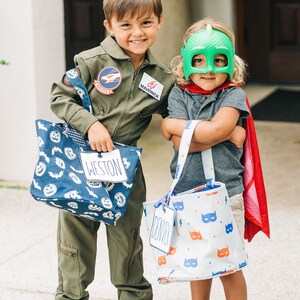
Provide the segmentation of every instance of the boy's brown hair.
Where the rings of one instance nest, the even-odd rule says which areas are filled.
[[[106,20],[110,23],[112,17],[114,16],[119,22],[124,16],[128,15],[132,17],[137,14],[139,17],[142,16],[149,11],[153,12],[159,19],[162,13],[162,5],[161,0],[103,0],[103,7],[104,13]]]

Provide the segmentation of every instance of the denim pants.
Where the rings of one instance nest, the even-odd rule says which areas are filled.
[[[112,283],[117,289],[117,294],[116,299],[123,300],[150,300],[153,298],[151,285],[143,276],[143,259],[142,255],[143,247],[142,241],[140,235],[140,227],[143,209],[142,204],[145,199],[145,184],[141,168],[138,168],[136,174],[131,196],[128,203],[125,215],[119,219],[116,226],[112,226],[106,225],[107,241],[109,255],[110,269],[110,278]],[[60,210],[59,216],[57,242],[58,240],[58,268],[59,284],[56,293],[56,300],[65,299],[89,299],[89,294],[86,289],[90,283],[94,280],[97,245],[97,233],[100,223],[84,218],[79,218]],[[99,293],[101,293],[101,288],[99,285]]]

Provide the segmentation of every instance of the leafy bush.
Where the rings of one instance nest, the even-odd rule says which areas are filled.
[[[0,65],[7,65],[10,64],[6,61],[2,59],[0,61]]]

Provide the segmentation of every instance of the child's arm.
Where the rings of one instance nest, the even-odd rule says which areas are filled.
[[[111,151],[113,148],[113,144],[110,135],[105,126],[101,124],[95,116],[91,114],[78,103],[75,99],[77,95],[74,92],[72,87],[66,87],[61,84],[54,84],[53,89],[51,101],[51,109],[58,117],[62,119],[80,132],[82,136],[87,135],[90,145],[93,150],[102,151]]]
[[[219,142],[222,142],[228,140],[232,142],[238,148],[242,148],[246,137],[246,133],[245,129],[241,126],[237,125],[229,136],[230,137],[226,138],[222,141]],[[219,143],[209,145],[207,144],[203,144],[195,142],[191,142],[189,150],[189,153],[192,153],[206,150],[207,149],[212,147]],[[174,147],[178,150],[180,146],[181,137],[174,135],[171,136],[171,140],[173,143]]]
[[[114,146],[110,134],[104,125],[100,123],[97,117],[87,111],[78,100],[78,95],[74,88],[67,83],[64,76],[62,81],[53,84],[51,92],[51,98],[50,105],[53,112],[60,118],[69,124],[74,128],[79,131],[82,136],[87,136],[91,147],[93,150],[106,152],[112,150]],[[88,80],[83,78],[89,76],[89,72],[83,63],[81,64],[80,73],[83,81],[85,82]],[[84,77],[83,74],[88,74]]]
[[[235,143],[237,147],[242,146],[245,137],[245,133],[243,132],[244,128],[238,128],[234,131],[241,112],[237,109],[232,107],[221,107],[211,121],[201,121],[198,123],[194,133],[192,141],[201,144],[205,144],[201,146],[207,148],[208,148],[226,140],[230,140]],[[174,135],[180,137],[181,137],[187,120],[179,119],[165,118],[162,124],[162,132],[164,137],[169,141]],[[195,145],[191,144],[191,151]],[[197,151],[201,151],[201,149],[196,147]]]

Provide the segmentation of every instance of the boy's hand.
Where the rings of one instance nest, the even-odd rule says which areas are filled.
[[[238,125],[233,129],[233,130],[229,139],[232,143],[236,145],[237,148],[242,148],[246,137],[246,132],[244,128]]]
[[[99,152],[103,152],[112,151],[114,147],[110,134],[106,128],[101,123],[97,121],[89,128],[87,133],[89,142],[92,149]]]

